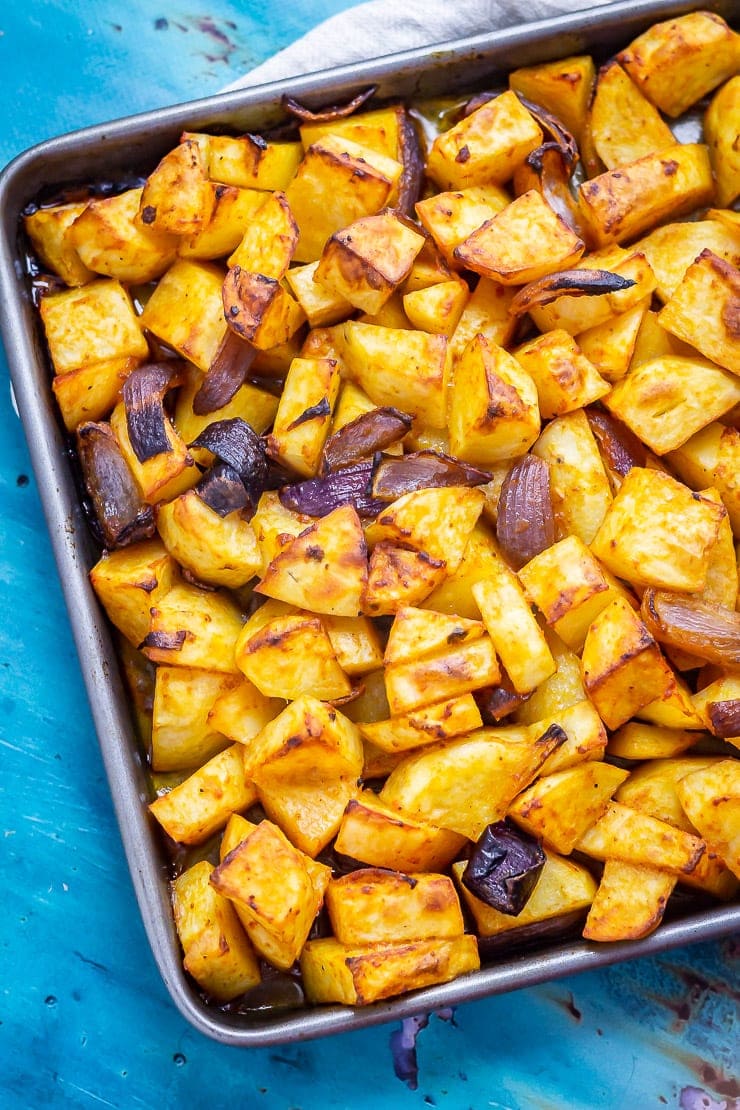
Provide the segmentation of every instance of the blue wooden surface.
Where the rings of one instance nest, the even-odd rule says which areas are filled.
[[[331,1108],[376,1106],[381,1099],[394,1107],[614,1110],[668,1105],[688,1110],[729,1110],[740,1105],[737,1077],[737,942],[708,943],[459,1008],[452,1023],[433,1018],[419,1038],[419,1090],[411,1091],[394,1076],[389,1049],[390,1026],[298,1046],[251,1050],[225,1048],[196,1034],[175,1011],[153,965],[132,892],[20,425],[12,407],[7,370],[0,351],[0,809],[3,850],[3,926],[0,932],[0,1106],[224,1107]],[[36,141],[86,124],[211,93],[336,10],[351,6],[342,0],[214,1],[203,7],[173,0],[27,0],[4,6],[0,18],[0,164]]]

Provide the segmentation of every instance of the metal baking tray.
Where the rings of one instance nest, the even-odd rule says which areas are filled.
[[[374,83],[378,97],[420,98],[474,91],[503,81],[510,68],[588,51],[604,59],[654,22],[701,7],[737,23],[737,0],[716,0],[702,5],[668,0],[631,0],[600,8],[301,77],[155,111],[72,133],[43,143],[16,158],[0,176],[0,319],[18,408],[23,421],[133,883],[154,957],[176,1007],[197,1030],[219,1041],[246,1047],[302,1040],[368,1026],[534,984],[692,942],[720,937],[740,928],[740,906],[716,905],[709,909],[686,909],[642,941],[596,946],[581,940],[515,955],[505,952],[479,972],[368,1008],[322,1007],[246,1017],[207,1006],[184,972],[170,907],[167,860],[147,809],[147,779],[107,622],[89,585],[87,574],[98,554],[85,521],[70,460],[69,442],[61,426],[50,387],[50,368],[42,330],[31,300],[19,216],[29,202],[77,183],[124,180],[148,173],[186,130],[259,131],[281,122],[280,97],[287,93],[312,106],[339,101]]]

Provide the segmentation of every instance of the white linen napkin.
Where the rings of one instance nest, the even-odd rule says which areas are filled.
[[[295,42],[229,85],[224,91],[252,86],[392,53],[543,19],[565,13],[603,6],[612,0],[371,0],[327,19]]]

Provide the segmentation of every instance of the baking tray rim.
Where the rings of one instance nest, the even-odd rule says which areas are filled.
[[[50,163],[62,165],[66,154],[110,144],[131,135],[152,137],[216,116],[225,121],[243,108],[274,112],[286,92],[313,104],[352,87],[393,80],[430,67],[445,68],[472,58],[511,69],[502,56],[524,45],[545,47],[548,41],[571,32],[586,39],[611,27],[621,43],[637,32],[625,29],[698,9],[719,11],[732,20],[733,0],[719,0],[705,5],[669,0],[620,2],[497,31],[204,98],[84,128],[38,144],[15,157],[0,175],[0,300],[6,308],[0,320],[17,405],[24,427],[123,843],[144,926],[158,970],[180,1014],[202,1033],[222,1043],[253,1047],[310,1039],[360,1028],[533,985],[567,975],[657,953],[679,945],[722,937],[740,928],[740,906],[721,904],[666,923],[645,940],[597,946],[581,940],[513,957],[451,981],[364,1008],[336,1006],[296,1010],[257,1025],[204,1004],[185,976],[169,910],[165,866],[155,853],[155,835],[146,811],[141,760],[132,744],[130,715],[122,692],[112,640],[87,578],[92,547],[82,515],[62,435],[48,388],[48,369],[17,248],[17,219],[21,209],[13,195],[20,181],[28,187],[35,171]]]

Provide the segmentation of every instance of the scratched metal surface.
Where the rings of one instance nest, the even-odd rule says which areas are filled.
[[[740,944],[708,943],[466,1006],[446,1020],[434,1016],[418,1038],[418,1087],[414,1090],[394,1075],[389,1039],[401,1031],[383,1027],[302,1045],[248,1051],[226,1048],[196,1034],[175,1011],[153,965],[132,892],[19,422],[12,407],[4,358],[0,352],[0,825],[2,840],[3,927],[0,931],[0,1105],[9,1109],[47,1106],[214,1107],[237,1099],[249,1108],[374,1107],[381,1098],[394,1107],[604,1110],[667,1106],[688,1110],[739,1110],[736,985]],[[0,164],[36,141],[86,124],[210,93],[326,16],[351,5],[341,0],[257,0],[189,5],[168,0],[28,0],[2,6],[0,25]]]

